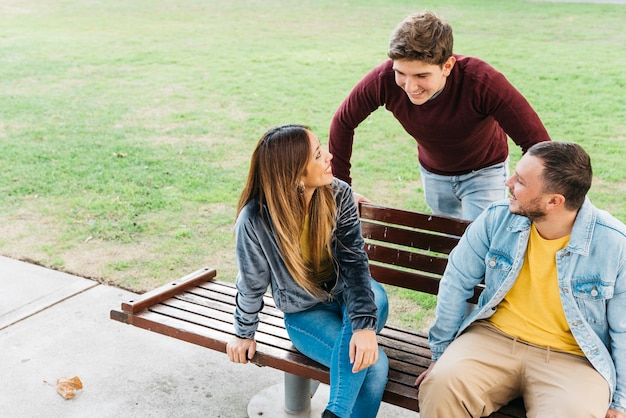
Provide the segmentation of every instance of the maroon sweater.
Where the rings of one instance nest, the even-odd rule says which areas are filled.
[[[333,154],[332,167],[334,176],[350,183],[350,164],[355,128],[374,111],[384,105],[417,142],[419,163],[428,171],[443,175],[460,175],[505,161],[508,156],[507,134],[525,151],[535,143],[550,140],[548,133],[536,113],[528,102],[503,75],[488,64],[476,58],[455,55],[456,62],[442,92],[435,98],[421,105],[412,104],[406,94],[395,82],[392,60],[388,60],[371,70],[354,88],[338,109],[331,123],[329,137],[329,150]]]

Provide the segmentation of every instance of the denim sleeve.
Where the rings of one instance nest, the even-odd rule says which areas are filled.
[[[616,387],[611,405],[612,408],[626,413],[626,307],[626,257],[625,257],[619,270],[614,291],[614,297],[607,302],[607,314],[611,344],[611,355],[615,366],[616,374]]]
[[[366,329],[376,329],[377,321],[377,308],[374,301],[374,295],[371,288],[368,259],[364,249],[364,242],[361,230],[361,226],[352,192],[348,185],[339,183],[337,192],[337,207],[338,215],[335,236],[335,255],[339,270],[339,278],[343,283],[343,299],[346,305],[353,330]]]
[[[242,211],[235,225],[236,255],[239,270],[236,280],[237,295],[236,300],[236,307],[234,317],[234,325],[236,334],[242,338],[253,338],[258,326],[258,315],[263,307],[263,297],[270,283],[270,269],[267,259],[264,254],[253,224],[250,219],[245,216],[246,211]]]
[[[486,210],[470,225],[456,247],[451,251],[446,269],[440,283],[436,311],[436,319],[429,331],[429,341],[433,360],[437,360],[448,346],[455,338],[460,328],[466,313],[466,300],[473,296],[474,287],[480,283],[485,277],[485,258],[490,246],[490,240],[487,232],[488,224],[488,218],[490,211]]]

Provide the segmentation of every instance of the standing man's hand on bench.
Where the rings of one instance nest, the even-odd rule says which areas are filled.
[[[353,191],[353,197],[355,201],[357,209],[358,214],[360,217],[360,213],[359,211],[360,205],[358,205],[362,202],[367,203],[371,203],[371,200],[360,194]]]
[[[256,350],[256,341],[253,339],[248,339],[236,337],[227,343],[226,351],[231,362],[247,364],[249,359],[250,360],[254,357]]]

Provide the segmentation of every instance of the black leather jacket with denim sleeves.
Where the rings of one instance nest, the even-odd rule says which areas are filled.
[[[236,256],[239,270],[236,281],[237,293],[234,321],[236,333],[240,338],[253,338],[258,324],[258,314],[263,307],[263,297],[269,286],[277,308],[286,313],[303,311],[322,302],[309,294],[294,281],[284,263],[274,236],[272,224],[266,206],[260,208],[257,200],[251,200],[241,211],[235,224]],[[336,225],[332,239],[333,256],[337,282],[330,292],[333,299],[345,303],[353,330],[376,329],[377,310],[371,288],[368,258],[363,248],[364,244],[361,231],[361,226],[351,188],[348,184],[336,178],[331,185],[334,191],[337,208]]]

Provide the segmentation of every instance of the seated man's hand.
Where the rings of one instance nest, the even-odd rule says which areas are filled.
[[[432,362],[428,368],[428,369],[421,373],[417,378],[415,382],[415,386],[419,386],[428,375],[434,366],[436,362]]]
[[[626,418],[626,413],[624,412],[619,411],[612,409],[610,409],[607,411],[606,418]]]

